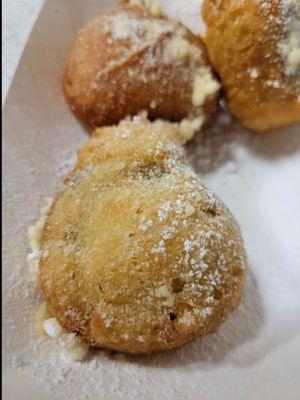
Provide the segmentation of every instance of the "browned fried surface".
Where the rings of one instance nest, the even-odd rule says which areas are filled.
[[[97,130],[91,140],[79,151],[77,167],[72,175],[68,177],[66,189],[58,195],[46,222],[42,235],[40,269],[40,284],[51,312],[67,330],[76,332],[93,345],[133,353],[146,353],[174,348],[216,330],[239,303],[243,289],[245,274],[245,255],[239,229],[232,216],[222,203],[208,190],[202,186],[195,174],[187,164],[174,127],[168,124],[150,123],[142,118],[132,121],[122,121],[119,126]]]
[[[278,44],[284,34],[284,16],[281,0],[251,0],[247,1],[227,0],[205,0],[203,10],[203,14],[208,26],[208,31],[205,40],[210,60],[221,77],[230,110],[246,127],[259,132],[285,125],[300,119],[300,82],[299,77],[287,76],[284,71],[284,63],[278,51]]]
[[[147,110],[150,119],[161,118],[178,121],[186,117],[202,114],[205,121],[209,120],[215,109],[218,93],[218,89],[211,95],[207,95],[202,105],[195,107],[192,103],[193,86],[195,75],[200,68],[206,68],[212,74],[201,39],[196,37],[181,25],[164,18],[156,18],[145,9],[137,7],[122,6],[102,15],[96,20],[80,31],[72,47],[63,80],[64,91],[71,108],[77,116],[90,127],[95,127],[116,123],[127,115],[134,115],[141,110]],[[178,44],[178,39],[185,40],[191,51],[187,54],[172,54],[172,44],[175,39],[175,48]]]

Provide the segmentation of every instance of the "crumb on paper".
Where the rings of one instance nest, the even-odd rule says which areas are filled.
[[[53,198],[48,198],[45,206],[41,208],[40,213],[40,217],[36,222],[36,223],[28,228],[28,232],[29,244],[32,251],[35,251],[40,249],[40,242],[42,231],[43,228],[48,214],[51,208],[53,202]]]
[[[60,346],[62,358],[67,361],[81,361],[86,358],[89,352],[89,345],[73,333],[66,333],[59,323],[57,319],[53,317],[49,317],[47,309],[46,303],[43,303],[40,307],[36,315],[39,329],[37,333],[46,334],[50,338],[57,340]]]
[[[80,338],[73,333],[67,333],[63,332],[59,339],[59,341],[62,351],[62,357],[64,360],[71,361],[80,361],[84,360],[87,356],[89,352],[89,345]]]
[[[43,302],[39,307],[35,315],[35,328],[36,332],[40,335],[45,335],[46,333],[44,326],[44,321],[50,317],[48,310],[48,308],[46,302]]]
[[[62,328],[57,319],[53,317],[48,319],[47,319],[43,322],[44,328],[45,331],[48,336],[52,338],[58,338],[62,333]]]
[[[45,206],[41,208],[40,212],[40,216],[36,223],[28,228],[28,234],[29,244],[31,251],[27,256],[27,260],[29,268],[29,273],[30,277],[33,282],[37,282],[38,276],[38,270],[40,255],[40,242],[43,228],[46,221],[47,216],[50,210],[53,203],[53,198],[48,198]]]

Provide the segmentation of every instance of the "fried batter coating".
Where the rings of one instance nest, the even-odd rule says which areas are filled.
[[[201,40],[181,25],[164,17],[156,17],[142,7],[124,5],[104,14],[80,31],[71,50],[63,80],[64,93],[75,115],[91,128],[117,123],[124,117],[137,114],[140,110],[146,110],[150,119],[160,118],[175,121],[186,119],[195,121],[198,129],[209,121],[215,110],[219,92],[219,84],[212,71],[207,59],[205,48]]]
[[[78,162],[74,172],[67,177],[65,189],[58,194],[46,221],[41,240],[41,253],[39,269],[39,282],[51,313],[67,331],[75,332],[89,343],[98,347],[117,350],[128,353],[148,353],[175,348],[207,334],[214,332],[239,304],[244,286],[245,274],[245,253],[239,229],[233,217],[225,206],[207,189],[199,181],[197,176],[188,164],[180,144],[179,133],[173,124],[159,122],[151,123],[145,119],[136,117],[132,121],[126,120],[116,126],[96,130],[92,138],[78,153]]]
[[[205,0],[202,12],[207,24],[207,34],[204,39],[210,60],[221,78],[226,96],[229,109],[243,125],[256,132],[261,132],[289,124],[300,119],[300,0],[251,0],[247,1],[227,0]]]

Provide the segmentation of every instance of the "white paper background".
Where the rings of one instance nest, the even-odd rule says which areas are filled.
[[[66,106],[59,82],[69,47],[76,30],[113,3],[109,1],[49,0],[43,9],[27,45],[4,108],[4,205],[3,299],[4,323],[4,387],[5,399],[83,399],[154,399],[158,398],[175,399],[298,399],[300,395],[299,368],[300,342],[300,125],[261,135],[249,134],[233,125],[226,125],[216,133],[213,128],[188,148],[191,158],[201,177],[228,205],[240,223],[249,256],[249,273],[244,301],[236,312],[221,328],[219,332],[178,350],[149,357],[123,357],[100,352],[83,364],[67,364],[61,361],[57,345],[50,341],[41,342],[32,330],[33,315],[40,300],[37,289],[28,281],[26,259],[27,249],[26,228],[36,219],[39,209],[45,202],[45,198],[52,195],[59,178],[70,166],[69,159],[88,137]],[[177,11],[183,16],[181,1]],[[196,14],[197,7],[186,14]]]
[[[34,22],[45,0],[3,0],[2,5],[3,18],[2,21],[2,45],[3,49],[2,53],[3,57],[2,64],[2,106],[4,102],[13,76],[22,52],[24,48]]]

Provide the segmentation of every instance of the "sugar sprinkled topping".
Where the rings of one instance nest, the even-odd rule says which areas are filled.
[[[132,42],[134,51],[138,51],[152,44],[163,34],[169,33],[174,31],[174,25],[170,22],[163,19],[154,18],[152,19],[143,19],[137,18],[134,14],[130,14],[126,12],[120,12],[119,14],[115,14],[107,17],[106,22],[105,31],[115,40],[129,40]]]
[[[99,20],[91,22],[105,34],[108,46],[112,46],[114,42],[123,42],[120,46],[120,55],[110,58],[92,81],[91,85],[94,90],[100,90],[99,83],[104,75],[125,62],[137,53],[144,52],[142,67],[137,66],[128,68],[128,73],[130,80],[141,81],[145,84],[150,84],[156,73],[161,74],[161,89],[157,86],[157,92],[147,106],[149,112],[153,110],[159,110],[164,99],[164,87],[168,87],[168,80],[164,73],[164,69],[167,71],[172,69],[174,74],[180,69],[180,80],[177,87],[182,87],[183,96],[191,96],[185,118],[179,124],[179,130],[183,143],[187,142],[203,125],[208,117],[204,109],[205,104],[218,94],[220,85],[207,62],[203,49],[197,40],[193,39],[192,34],[180,24],[173,20],[158,17],[152,14],[141,15],[129,9],[125,9],[117,13],[106,16],[103,20],[103,24],[99,24]],[[134,1],[135,5],[144,5],[147,9],[155,7],[153,1]],[[158,40],[160,44],[156,50]]]
[[[255,79],[259,77],[259,72],[258,68],[251,68],[253,69],[248,69],[249,74],[252,79]]]
[[[129,343],[135,340],[146,346],[153,324],[162,324],[155,336],[155,342],[165,345],[167,338],[164,333],[170,324],[178,324],[183,331],[199,328],[203,334],[208,329],[206,319],[219,310],[221,291],[224,300],[231,297],[231,291],[237,290],[239,281],[231,269],[234,263],[236,271],[242,271],[244,267],[243,257],[239,249],[241,244],[239,239],[230,247],[225,244],[231,239],[234,222],[213,193],[200,184],[196,174],[186,162],[173,125],[161,122],[149,123],[144,116],[138,116],[130,120],[124,120],[116,127],[96,131],[88,146],[95,153],[102,148],[101,142],[105,141],[109,155],[111,149],[122,149],[118,156],[118,162],[125,165],[118,173],[115,184],[110,181],[110,173],[103,174],[103,168],[115,175],[114,162],[108,164],[104,160],[82,166],[76,178],[68,182],[66,190],[57,201],[64,201],[64,196],[72,196],[75,204],[70,207],[80,208],[83,213],[87,206],[86,200],[95,198],[106,181],[116,192],[115,202],[128,197],[129,208],[124,215],[130,216],[130,228],[124,230],[124,239],[118,239],[122,253],[121,265],[116,256],[105,261],[106,253],[102,254],[103,263],[96,267],[101,269],[101,280],[97,283],[95,304],[89,299],[90,309],[79,315],[62,291],[60,301],[60,307],[65,301],[63,318],[70,319],[76,324],[86,320],[98,324],[96,317],[101,321],[100,343],[104,343],[108,334],[111,341],[118,341],[118,327],[122,327],[122,340]],[[80,248],[79,243],[86,243],[91,221],[95,220],[92,232],[98,235],[91,243],[102,242],[101,231],[97,228],[103,205],[97,200],[101,209],[100,215],[96,207],[89,215],[89,222],[82,220],[81,229],[74,234],[72,226],[67,228],[60,241],[45,244],[43,250],[52,253],[58,248],[63,257],[61,261],[62,266],[71,264],[84,265],[84,278],[93,288],[95,268],[91,264],[91,251],[94,258],[101,248],[90,245]],[[51,316],[47,316],[43,324],[44,332],[59,340],[65,333]],[[122,284],[116,283],[112,276],[124,272]],[[129,294],[133,280],[139,279],[133,296]],[[227,289],[222,287],[228,278],[231,282]],[[120,216],[120,226],[129,224]],[[86,192],[84,196],[80,188],[83,182]],[[47,228],[48,235],[51,230],[51,224]],[[146,140],[141,139],[141,134],[145,135]],[[115,241],[113,232],[110,240]],[[119,192],[119,183],[123,189]],[[47,265],[47,258],[42,258]],[[149,307],[154,310],[148,313]]]

